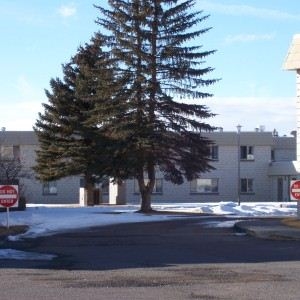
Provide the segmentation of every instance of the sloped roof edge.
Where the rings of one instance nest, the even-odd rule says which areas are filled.
[[[293,39],[284,62],[283,65],[283,69],[286,70],[296,70],[300,69],[300,34],[295,34],[293,37]]]

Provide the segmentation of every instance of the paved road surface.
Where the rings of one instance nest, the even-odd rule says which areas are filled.
[[[29,251],[57,254],[58,258],[51,262],[1,260],[0,300],[13,299],[58,299],[161,299],[165,300],[173,299],[300,299],[299,281],[300,277],[300,241],[271,241],[258,239],[238,234],[231,228],[212,228],[203,226],[209,222],[221,221],[225,218],[194,218],[180,219],[164,222],[114,225],[100,228],[93,228],[27,241],[17,244],[5,245]]]

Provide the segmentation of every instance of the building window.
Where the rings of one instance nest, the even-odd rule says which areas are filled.
[[[7,159],[12,160],[12,159],[16,160],[20,160],[20,146],[18,145],[14,145],[12,146],[0,146],[0,158],[3,159]]]
[[[190,190],[191,193],[218,193],[218,179],[214,178],[215,179],[195,179],[191,181]]]
[[[246,178],[242,178],[240,182],[241,188],[241,193],[253,193],[254,191],[253,185],[254,181],[253,179]]]
[[[240,146],[240,159],[243,160],[254,160],[254,147],[252,146]]]
[[[275,151],[273,148],[271,151],[271,161],[275,161]]]
[[[163,192],[163,179],[161,178],[157,178],[155,179],[155,183],[152,194],[162,194]],[[136,180],[134,180],[134,193],[138,194],[140,193],[139,188],[138,181]],[[144,179],[146,185],[148,183],[149,179]]]
[[[52,182],[47,182],[43,184],[43,195],[57,195],[57,185],[56,181],[50,181]]]
[[[218,156],[219,152],[219,148],[218,150],[219,147],[215,145],[214,145],[210,147],[210,159],[213,160],[218,160],[219,158],[219,154]]]
[[[105,179],[101,184],[101,190],[102,194],[109,194],[109,179]]]
[[[18,145],[14,145],[13,148],[13,158],[16,160],[20,161],[20,146]]]
[[[1,146],[1,159],[13,159],[13,147],[11,146]]]

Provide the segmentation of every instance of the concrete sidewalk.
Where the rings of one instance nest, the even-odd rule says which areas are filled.
[[[245,232],[250,235],[260,238],[266,239],[281,240],[300,240],[300,229],[288,226],[283,224],[281,218],[276,219],[272,218],[273,219],[249,220],[245,221],[241,221],[235,224],[235,228],[240,231]]]

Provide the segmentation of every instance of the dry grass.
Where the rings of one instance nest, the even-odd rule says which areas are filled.
[[[8,228],[4,226],[0,226],[0,237],[3,236],[11,235],[15,235],[23,233],[27,231],[28,230],[28,226],[22,225],[18,225],[14,226],[11,226]]]
[[[299,228],[300,230],[300,219],[296,218],[285,218],[281,221],[284,225],[295,228]]]

